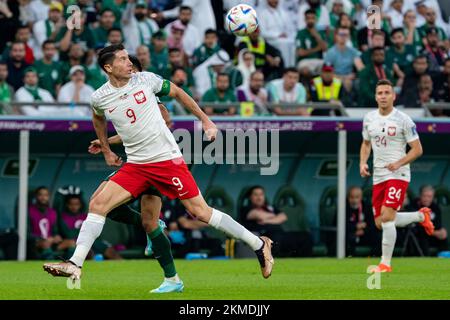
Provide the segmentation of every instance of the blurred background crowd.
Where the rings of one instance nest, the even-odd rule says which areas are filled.
[[[123,43],[130,54],[137,56],[144,69],[158,74],[181,87],[200,103],[208,114],[234,115],[242,113],[244,109],[239,107],[239,102],[251,102],[251,114],[307,115],[330,115],[330,110],[316,109],[302,105],[308,102],[324,102],[341,105],[346,108],[375,106],[374,93],[375,84],[380,78],[394,81],[397,94],[396,104],[409,108],[420,108],[424,105],[437,102],[450,102],[449,88],[450,64],[449,56],[450,2],[435,0],[153,0],[77,0],[50,1],[46,0],[0,0],[0,91],[1,113],[50,116],[67,114],[77,116],[89,115],[90,94],[108,79],[96,62],[96,52],[108,44]],[[254,7],[258,13],[259,29],[249,36],[237,38],[225,29],[224,18],[228,10],[239,3],[245,3]],[[267,108],[269,103],[289,103],[298,105],[291,108]],[[167,97],[164,102],[173,114],[178,114],[180,109]],[[433,116],[445,116],[449,114],[447,110],[433,110]],[[20,108],[8,108],[8,103],[21,102]],[[67,109],[58,108],[54,102],[72,105]],[[28,102],[46,102],[50,105],[23,105]],[[81,8],[81,13],[73,14],[73,4]],[[215,109],[213,103],[223,103],[225,107]],[[381,17],[380,25],[376,25],[375,17]]]

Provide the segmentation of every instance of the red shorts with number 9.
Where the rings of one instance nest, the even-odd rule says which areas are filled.
[[[388,180],[381,183],[377,184],[373,186],[372,198],[372,202],[374,217],[376,218],[381,215],[381,210],[382,206],[388,207],[393,209],[398,210],[402,207],[408,187],[409,183],[407,181],[399,180]]]
[[[183,199],[193,198],[199,194],[199,189],[183,158],[181,157],[175,159],[153,163],[143,164],[125,163],[110,179],[132,194],[133,197],[136,198],[151,186],[155,187],[163,194],[172,199],[178,198]]]

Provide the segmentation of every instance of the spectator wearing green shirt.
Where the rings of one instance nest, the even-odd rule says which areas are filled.
[[[296,39],[297,61],[301,61],[298,66],[301,69],[307,66],[312,72],[319,68],[323,61],[322,60],[323,54],[328,48],[326,40],[326,31],[319,31],[315,28],[317,21],[317,15],[316,10],[310,9],[305,11],[305,18],[306,28],[298,31]]]
[[[386,39],[385,37],[385,33],[380,30],[372,30],[368,48],[366,51],[362,52],[361,58],[364,64],[366,65],[371,63],[372,57],[372,52],[373,48],[376,48],[381,47],[385,48]]]
[[[385,49],[382,47],[377,47],[372,49],[371,63],[367,65],[363,70],[359,72],[358,76],[359,80],[358,103],[360,107],[376,107],[377,105],[375,98],[375,91],[376,85],[379,80],[386,79],[393,81],[394,79],[394,73],[392,69],[388,68],[385,64]]]
[[[71,67],[78,65],[84,65],[86,59],[86,54],[83,50],[81,44],[77,43],[73,43],[70,47],[68,54],[68,60],[61,62],[61,74],[62,82],[65,83],[69,81],[70,81],[69,70],[70,72]]]
[[[169,62],[169,58],[167,42],[167,37],[164,31],[160,30],[153,34],[150,47],[149,45],[152,64],[152,67],[159,72],[165,68]]]
[[[6,106],[4,105],[12,101],[14,96],[14,90],[6,81],[6,80],[8,76],[8,65],[4,62],[0,61],[0,115],[10,113],[10,111],[7,105]]]
[[[112,27],[108,32],[107,41],[105,45],[104,43],[104,47],[111,45],[115,45],[122,44],[123,42],[123,35],[121,29],[116,27]],[[96,45],[99,46],[103,46],[100,44]]]
[[[92,52],[96,42],[94,34],[86,23],[86,13],[82,12],[79,15],[80,28],[75,28],[75,26],[69,23],[68,26],[63,27],[60,31],[56,38],[56,42],[59,42],[60,51],[65,52],[69,50],[72,43],[79,43],[84,50],[91,50]],[[78,19],[76,18],[72,21],[77,21]],[[78,13],[75,12],[74,15]]]
[[[422,38],[419,31],[418,32],[417,23],[417,19],[416,14],[414,10],[407,10],[404,14],[404,28],[403,28],[406,39],[405,43],[411,45],[415,48],[415,52],[418,53],[422,51],[423,49],[423,45]]]
[[[186,85],[193,91],[195,86],[195,82],[193,76],[193,70],[188,64],[183,55],[180,49],[176,48],[170,48],[169,51],[169,62],[166,68],[161,71],[161,75],[164,78],[169,78],[172,74],[173,69],[178,67],[183,68],[187,75],[187,81]]]
[[[104,44],[108,42],[108,35],[110,30],[114,27],[118,27],[118,24],[116,24],[116,18],[112,9],[106,8],[101,11],[99,22],[99,26],[93,29],[93,33],[95,38],[95,42],[96,46],[100,44]]]
[[[194,51],[192,61],[194,68],[201,64],[209,58],[214,54],[220,50],[220,46],[218,44],[218,39],[217,32],[212,29],[206,29],[204,37],[204,41],[202,45]]]
[[[410,44],[406,44],[406,39],[404,33],[403,28],[397,28],[391,31],[391,41],[393,45],[387,49],[386,61],[388,65],[397,64],[402,71],[406,74],[410,73],[412,70],[412,64],[417,54],[414,46]]]
[[[436,12],[433,8],[429,7],[427,7],[425,15],[426,23],[418,28],[419,33],[422,39],[424,45],[426,45],[427,44],[426,37],[428,29],[432,28],[436,28],[437,29],[438,37],[439,41],[443,42],[448,51],[449,48],[450,50],[450,42],[444,29],[436,25]]]
[[[39,80],[39,87],[40,87],[50,92],[55,99],[61,86],[62,81],[61,66],[59,62],[55,61],[55,57],[57,53],[55,42],[51,40],[45,40],[42,46],[43,58],[39,60],[37,60],[34,64]]]
[[[230,88],[230,82],[229,75],[225,73],[218,73],[216,81],[216,86],[206,91],[201,100],[201,102],[223,103],[232,102],[238,102],[235,93]],[[204,106],[203,108],[206,114],[211,115],[232,115],[236,114],[236,107],[229,107],[228,109],[220,108],[214,108],[211,106]]]

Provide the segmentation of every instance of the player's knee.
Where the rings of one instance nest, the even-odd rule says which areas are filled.
[[[99,197],[95,197],[93,200],[92,198],[89,204],[89,212],[98,214],[103,215],[107,214],[106,213],[106,209],[105,202],[100,200]]]
[[[155,230],[155,229],[159,227],[159,225],[157,221],[156,222],[152,220],[148,219],[150,220],[144,220],[142,221],[142,225],[146,233],[149,233]]]
[[[193,213],[197,219],[203,222],[207,223],[210,221],[212,210],[212,208],[207,205],[200,205],[195,208],[196,212],[194,213]]]
[[[387,222],[394,221],[394,218],[390,213],[386,212],[387,213],[382,213],[381,218],[381,223],[385,223]]]

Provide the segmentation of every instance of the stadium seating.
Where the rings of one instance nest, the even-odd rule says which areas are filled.
[[[303,199],[298,193],[292,186],[287,185],[280,188],[277,192],[273,201],[274,206],[287,215],[288,219],[283,225],[283,229],[288,232],[309,231],[309,225],[305,215],[305,204]]]

